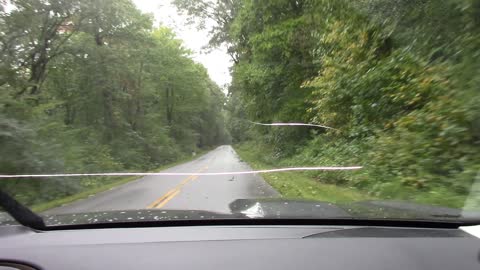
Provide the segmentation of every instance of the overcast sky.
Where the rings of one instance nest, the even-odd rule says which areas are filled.
[[[176,9],[170,2],[170,0],[133,0],[139,9],[145,12],[153,13],[157,22],[172,28],[177,34],[179,38],[183,40],[186,47],[190,49],[194,52],[194,60],[204,65],[208,70],[210,77],[220,86],[230,83],[231,79],[229,72],[229,68],[231,65],[230,58],[224,48],[214,50],[210,52],[206,52],[201,48],[207,44],[209,39],[207,30],[198,30],[195,26],[187,24],[184,16],[177,14]]]

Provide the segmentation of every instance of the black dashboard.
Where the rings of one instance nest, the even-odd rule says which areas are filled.
[[[442,270],[463,269],[480,269],[480,239],[457,229],[399,228],[377,227],[311,226],[202,226],[180,227],[65,230],[43,232],[35,231],[24,226],[0,226],[0,269],[2,269],[1,262],[22,264],[35,269],[55,270],[140,269],[206,269],[210,270],[221,269],[327,269],[331,270],[360,269],[370,270],[383,269],[399,270],[428,269]],[[10,270],[14,268],[3,267]]]

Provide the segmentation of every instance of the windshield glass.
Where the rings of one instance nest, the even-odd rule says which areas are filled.
[[[357,0],[170,0],[0,0],[0,189],[42,217],[48,225],[116,222],[157,221],[167,219],[283,218],[318,219],[391,219],[449,221],[480,220],[480,0]],[[6,213],[0,213],[0,223],[9,220]]]

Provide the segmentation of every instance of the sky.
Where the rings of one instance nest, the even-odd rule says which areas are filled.
[[[231,82],[231,77],[229,72],[229,68],[232,64],[229,56],[226,52],[225,48],[216,49],[209,52],[201,48],[208,44],[209,39],[208,30],[199,30],[193,25],[188,25],[185,16],[178,14],[176,8],[172,5],[170,0],[134,0],[134,2],[141,11],[148,13],[153,13],[158,24],[160,23],[173,29],[179,38],[183,40],[185,47],[193,51],[193,59],[198,62],[204,65],[207,69],[211,79],[216,82],[219,86],[223,87]]]

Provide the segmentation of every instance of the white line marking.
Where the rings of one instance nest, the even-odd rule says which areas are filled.
[[[303,126],[318,127],[328,129],[337,130],[339,130],[334,128],[322,125],[315,124],[297,123],[269,123],[271,124],[264,123],[260,123],[256,122],[248,121],[249,122],[256,125],[269,126]]]
[[[350,167],[299,167],[285,168],[262,170],[247,171],[231,172],[220,172],[198,173],[194,172],[174,173],[135,173],[137,172],[127,173],[118,172],[110,173],[89,173],[75,174],[77,173],[69,174],[42,174],[8,175],[0,175],[0,178],[6,179],[9,178],[34,178],[57,177],[71,177],[94,176],[187,176],[191,175],[206,176],[229,175],[244,175],[248,174],[271,173],[279,172],[296,171],[343,171],[358,170],[364,168],[360,166],[352,166]]]

